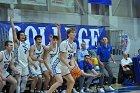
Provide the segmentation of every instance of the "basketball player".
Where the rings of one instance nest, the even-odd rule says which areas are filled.
[[[54,36],[50,36],[50,45],[47,46],[49,50],[50,51],[44,52],[46,53],[45,58],[46,59],[48,59],[46,61],[51,69],[52,58],[53,60],[54,56],[59,54],[59,47],[61,40],[60,26],[60,24],[56,24],[57,30],[57,35],[59,36],[52,35]],[[55,81],[55,78],[53,77],[49,74],[48,73],[49,80],[46,80],[48,81],[44,83],[44,90],[48,91],[47,90],[49,82],[51,86]]]
[[[6,40],[5,45],[6,50],[0,52],[0,62],[1,76],[2,79],[5,83],[7,81],[8,82],[12,85],[10,85],[9,93],[14,93],[15,89],[16,89],[17,83],[16,79],[7,72],[7,68],[8,68],[10,64],[10,68],[14,71],[14,73],[19,75],[19,73],[16,69],[14,65],[14,56],[12,52],[13,46],[13,42],[11,41],[7,41]]]
[[[40,93],[40,90],[42,86],[42,74],[45,72],[42,72],[48,70],[46,69],[47,70],[42,70],[42,66],[44,66],[46,68],[44,64],[44,62],[43,58],[45,50],[48,51],[47,47],[44,45],[42,45],[42,36],[40,35],[36,35],[34,39],[35,39],[35,45],[32,45],[30,49],[30,53],[29,53],[31,58],[34,62],[36,66],[36,68],[33,67],[35,66],[30,65],[31,72],[33,76],[33,80],[31,86],[31,92],[34,93],[34,90],[37,85],[37,92]],[[49,70],[50,68],[48,68],[48,65],[47,66],[47,67]],[[48,80],[47,78],[46,80]]]
[[[56,83],[54,83],[48,91],[48,93],[51,93],[57,89],[55,88],[57,88],[62,85],[63,81],[62,77],[63,75],[64,79],[66,79],[67,83],[67,88],[66,93],[71,93],[71,91],[75,82],[73,78],[70,73],[70,70],[74,67],[69,65],[69,64],[71,60],[72,57],[73,59],[73,55],[76,51],[76,43],[73,42],[74,39],[76,35],[75,31],[76,30],[72,28],[68,30],[67,29],[67,33],[68,39],[61,42],[60,47],[60,52],[59,56],[57,55],[53,58],[52,65],[53,74],[54,74],[56,79]]]
[[[16,32],[13,21],[13,17],[11,15],[10,20],[10,21],[12,28],[13,39],[14,45],[15,59],[16,67],[21,74],[21,75],[19,78],[18,76],[16,77],[18,82],[16,90],[17,93],[20,93],[25,91],[27,81],[29,73],[28,66],[28,60],[33,64],[34,64],[29,56],[29,46],[26,42],[25,44],[26,38],[26,37],[23,31],[18,31],[16,35]]]

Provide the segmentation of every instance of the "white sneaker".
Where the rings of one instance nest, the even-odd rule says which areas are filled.
[[[114,91],[115,89],[111,86],[109,86],[109,90],[110,90]]]
[[[66,90],[64,90],[60,93],[66,93]]]
[[[102,87],[101,89],[100,87],[99,92],[104,93],[105,93],[104,89]]]
[[[74,88],[73,87],[73,92],[76,93],[80,93]]]
[[[81,88],[80,93],[85,93],[83,89],[82,90]]]

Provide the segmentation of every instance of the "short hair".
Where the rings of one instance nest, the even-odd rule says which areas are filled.
[[[68,39],[68,34],[70,34],[72,32],[76,32],[75,28],[71,28],[67,30],[67,37]]]
[[[5,46],[8,46],[9,43],[14,43],[12,41],[8,40],[9,41],[5,41]]]
[[[35,42],[37,39],[37,38],[41,38],[42,40],[42,36],[40,35],[36,35],[34,38]]]
[[[54,35],[53,36],[52,38],[58,40],[58,36]]]
[[[84,57],[88,57],[86,56],[91,57],[89,55],[85,55]]]
[[[17,33],[17,37],[18,41],[20,38],[20,34],[25,32],[21,31],[18,31]]]

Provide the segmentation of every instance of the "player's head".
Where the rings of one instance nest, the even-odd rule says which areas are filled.
[[[24,32],[22,31],[18,31],[17,34],[17,39],[20,41],[26,41],[26,37]]]
[[[123,55],[123,56],[126,60],[128,58],[128,54],[124,52]]]
[[[81,43],[81,48],[84,49],[86,49],[86,43],[84,42]]]
[[[103,37],[102,42],[104,43],[102,44],[107,44],[108,42],[108,38],[107,37]]]
[[[71,28],[67,30],[67,38],[69,38],[73,40],[75,39],[76,33],[75,29],[73,28]]]
[[[84,58],[84,62],[88,63],[90,60],[90,56],[89,55],[85,55]]]
[[[12,51],[13,47],[13,42],[8,40],[8,41],[5,42],[5,47],[8,52]]]
[[[56,45],[58,40],[58,36],[53,35],[52,38],[53,42],[52,40],[53,45]]]
[[[34,39],[37,45],[38,43],[40,45],[42,42],[42,36],[40,35],[36,35],[34,38]]]

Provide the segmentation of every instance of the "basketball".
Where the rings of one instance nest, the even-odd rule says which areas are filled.
[[[70,72],[73,78],[75,79],[79,77],[80,77],[81,73],[81,71],[79,67],[75,66],[74,67]]]

